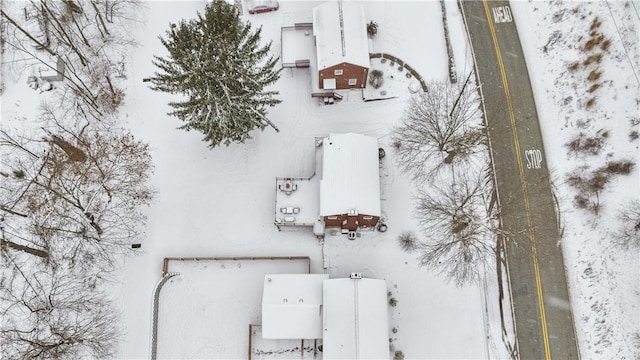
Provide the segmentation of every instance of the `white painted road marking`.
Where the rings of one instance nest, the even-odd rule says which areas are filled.
[[[525,151],[525,155],[527,162],[527,169],[539,169],[541,168],[542,158],[542,154],[540,150],[536,149],[531,149],[533,150],[527,150]]]
[[[492,9],[494,21],[496,23],[501,23],[512,22],[513,20],[512,14],[509,6],[506,5],[504,6],[493,7]]]

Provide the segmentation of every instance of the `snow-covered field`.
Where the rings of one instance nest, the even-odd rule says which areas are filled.
[[[153,74],[152,55],[165,55],[158,37],[173,23],[203,10],[205,1],[155,1],[145,3],[146,23],[132,32],[140,46],[129,56],[125,105],[119,111],[137,136],[150,143],[156,170],[152,180],[157,194],[149,215],[143,247],[122,266],[120,283],[114,284],[113,295],[120,304],[124,333],[119,358],[145,358],[149,356],[153,291],[162,273],[162,258],[169,256],[310,256],[312,273],[321,273],[325,262],[332,277],[340,277],[357,270],[365,276],[385,279],[398,306],[388,308],[394,349],[402,351],[407,359],[430,358],[470,359],[502,356],[500,339],[495,335],[486,346],[483,301],[494,302],[497,294],[485,294],[477,287],[458,288],[417,265],[416,255],[402,252],[396,239],[401,232],[419,228],[412,214],[412,186],[395,166],[392,151],[387,151],[383,180],[387,187],[382,207],[389,229],[386,233],[366,233],[353,243],[340,236],[327,236],[323,248],[309,230],[278,232],[273,223],[274,177],[312,172],[315,136],[352,131],[376,137],[388,149],[390,129],[401,117],[409,91],[393,88],[397,98],[364,103],[356,91],[336,105],[323,106],[309,96],[311,77],[306,69],[285,69],[275,86],[284,102],[270,111],[270,118],[282,131],[255,132],[250,142],[209,150],[198,134],[177,130],[179,121],[166,115],[171,96],[150,91],[142,79]],[[638,55],[638,4],[619,2],[604,2],[512,2],[532,79],[550,167],[560,201],[564,231],[563,243],[581,354],[584,359],[640,358],[640,270],[638,250],[625,251],[608,242],[617,224],[615,217],[628,199],[640,197],[638,163],[631,175],[616,177],[600,195],[601,211],[598,217],[573,206],[574,190],[566,184],[566,174],[582,164],[599,167],[612,157],[637,160],[639,140],[629,141],[629,132],[639,127],[630,123],[638,114],[640,59]],[[247,338],[238,339],[235,331],[217,339],[194,336],[182,341],[189,334],[206,334],[211,329],[247,329],[252,306],[246,306],[244,315],[230,310],[230,306],[244,306],[221,296],[227,307],[208,302],[222,288],[232,288],[237,298],[252,298],[255,305],[261,289],[233,285],[242,278],[225,277],[219,288],[212,274],[210,287],[204,286],[212,269],[201,264],[176,270],[182,274],[166,283],[161,293],[159,357],[236,357],[235,353],[215,353],[217,340],[241,348]],[[393,54],[412,66],[426,81],[447,79],[447,60],[438,1],[370,1],[364,2],[366,19],[380,24],[371,51]],[[582,58],[576,47],[580,33],[586,33],[594,15],[602,21],[602,31],[612,42],[609,53],[602,59],[603,81],[595,107],[587,111],[584,106],[585,74],[566,72],[567,65]],[[278,12],[244,16],[256,26],[263,26],[262,39],[273,40],[272,52],[280,54],[280,27],[311,20],[311,10],[319,1],[282,1]],[[7,88],[2,96],[3,127],[6,117],[30,119],[41,96],[26,86],[26,77],[2,76]],[[611,132],[600,157],[568,157],[564,144],[581,131],[595,133],[603,127]],[[463,74],[472,64],[462,22],[455,2],[448,1],[449,28],[458,71]],[[563,35],[551,45],[547,43],[556,30]],[[216,323],[201,322],[209,315]],[[249,269],[243,264],[237,271]]]

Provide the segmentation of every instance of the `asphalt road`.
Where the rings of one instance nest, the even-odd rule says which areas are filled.
[[[552,195],[543,142],[529,76],[516,27],[508,1],[460,1],[474,53],[476,71],[483,95],[484,112],[489,134],[502,227],[510,236],[504,241],[517,342],[519,359],[579,359],[579,355],[569,297],[556,213]]]

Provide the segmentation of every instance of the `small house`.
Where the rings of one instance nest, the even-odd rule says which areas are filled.
[[[333,134],[323,139],[322,177],[320,181],[320,216],[326,228],[339,228],[345,233],[354,232],[361,228],[376,227],[381,215],[378,142],[376,138],[353,133]]]
[[[313,28],[317,57],[317,68],[319,81],[318,88],[327,90],[340,89],[365,88],[367,76],[370,63],[369,59],[368,42],[364,12],[362,5],[356,2],[329,1],[313,9]]]

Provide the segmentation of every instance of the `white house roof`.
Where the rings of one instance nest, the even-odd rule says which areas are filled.
[[[332,134],[328,137],[323,139],[323,151],[322,178],[320,182],[320,215],[325,216],[345,214],[352,210],[356,210],[360,214],[375,216],[380,216],[380,187],[378,149],[378,143],[376,138],[354,133],[346,134]]]
[[[387,296],[386,281],[376,279],[348,279],[332,279],[324,280],[323,289],[323,311],[324,315],[323,328],[323,359],[389,359]]]
[[[321,314],[323,280],[328,279],[329,274],[274,274],[265,276],[262,305],[262,337],[268,339],[322,339],[322,312]]]
[[[368,68],[369,64],[368,43],[363,6],[355,2],[329,1],[313,9],[313,33],[316,39],[318,71],[344,62]]]

